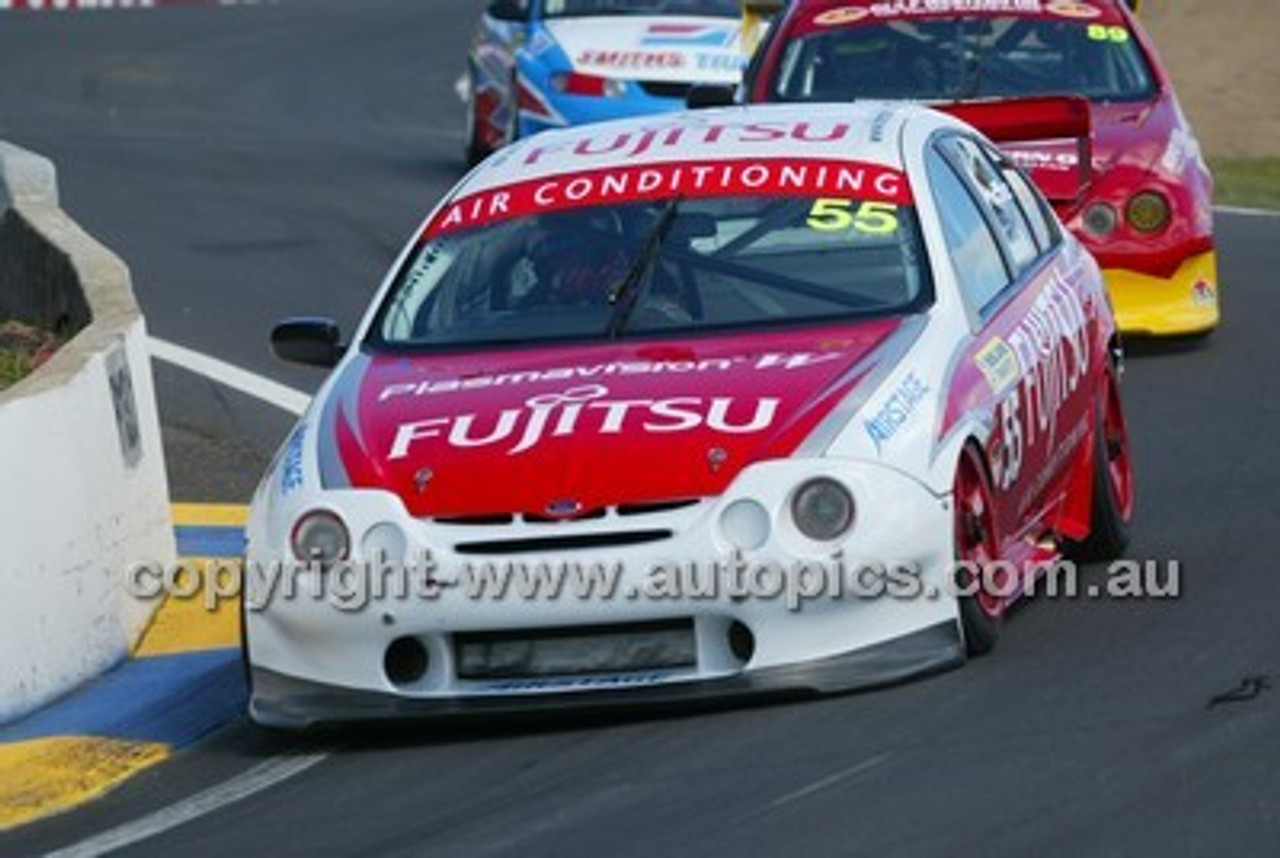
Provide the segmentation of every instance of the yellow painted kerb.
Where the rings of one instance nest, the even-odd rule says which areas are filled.
[[[213,590],[207,586],[190,598],[167,597],[153,617],[144,635],[133,652],[134,657],[140,658],[240,646],[240,596],[221,596],[227,589]],[[183,560],[188,568],[200,570],[211,577],[216,575],[225,583],[232,572],[237,576],[242,575],[240,562],[211,558],[197,558]]]
[[[132,653],[137,658],[238,646],[240,641],[239,596],[243,579],[243,558],[185,557],[180,560],[184,572],[182,591],[195,590],[188,596],[169,595],[155,613],[147,630]],[[188,503],[171,504],[174,525],[201,527],[244,527],[248,517],[248,507],[244,505]]]
[[[171,505],[174,524],[180,526],[244,526],[248,519],[249,509],[247,505],[231,504],[177,503]]]
[[[171,750],[164,744],[79,736],[64,736],[38,739],[10,744],[0,744],[0,832],[79,805],[103,794],[138,771],[155,764],[169,756]]]

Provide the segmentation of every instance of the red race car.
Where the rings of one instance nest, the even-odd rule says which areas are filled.
[[[922,101],[952,111],[981,127],[1042,185],[1059,215],[1102,265],[1120,328],[1126,332],[1159,335],[1208,333],[1219,324],[1219,293],[1211,203],[1212,178],[1150,38],[1145,34],[1130,3],[1119,0],[899,0],[795,0],[773,24],[748,70],[738,98],[752,102],[792,102],[897,99]],[[1002,112],[1017,114],[1014,125],[1025,126],[1026,99],[1076,95],[1089,105],[1080,139],[1048,138],[1015,141],[999,134]]]
[[[515,142],[468,174],[422,222],[347,344],[331,321],[285,321],[272,335],[277,355],[333,370],[257,489],[248,527],[245,627],[254,720],[281,728],[365,718],[412,717],[865,687],[941,669],[993,647],[1006,610],[1063,558],[1111,559],[1125,548],[1134,499],[1113,318],[1097,263],[1059,223],[1026,174],[968,124],[915,104],[749,105],[745,107],[641,117],[549,131]]]

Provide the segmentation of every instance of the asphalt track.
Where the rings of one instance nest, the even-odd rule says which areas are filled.
[[[1276,375],[1280,219],[1222,214],[1219,226],[1226,323],[1203,345],[1133,344],[1124,383],[1140,490],[1132,558],[1180,563],[1181,596],[1169,599],[1037,599],[1016,611],[995,654],[947,674],[871,693],[706,712],[621,716],[584,723],[505,724],[300,741],[281,739],[234,719],[204,742],[132,779],[102,800],[0,836],[0,855],[36,854],[77,844],[230,782],[258,791],[128,846],[120,854],[652,855],[697,854],[1280,855],[1280,568],[1271,552],[1280,515],[1280,376]],[[57,163],[64,208],[129,263],[152,333],[310,391],[320,377],[271,361],[265,332],[282,315],[316,311],[352,325],[387,263],[430,203],[461,171],[460,109],[452,90],[478,0],[282,0],[274,5],[0,15],[0,137],[46,155]],[[160,365],[157,376],[175,499],[242,502],[289,424],[285,414],[176,368]]]

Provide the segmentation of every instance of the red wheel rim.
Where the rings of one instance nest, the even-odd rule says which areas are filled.
[[[1108,373],[1107,392],[1103,402],[1104,412],[1102,424],[1104,433],[1103,444],[1107,459],[1108,482],[1116,508],[1122,520],[1129,521],[1134,503],[1134,490],[1132,469],[1127,436],[1127,428],[1120,399],[1118,386]]]
[[[957,474],[955,492],[955,539],[957,559],[970,569],[976,569],[981,584],[972,595],[973,601],[985,615],[994,618],[1002,615],[1006,600],[1000,595],[1006,582],[992,580],[998,554],[994,512],[989,488],[980,465],[972,451],[966,451]]]

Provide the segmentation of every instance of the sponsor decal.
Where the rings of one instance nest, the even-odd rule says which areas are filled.
[[[1056,476],[1060,474],[1069,457],[1074,453],[1079,443],[1084,439],[1090,424],[1086,417],[1079,420],[1059,443],[1055,444],[1045,464],[1036,470],[1036,474],[1025,491],[1021,493],[1021,500],[1018,506],[1018,515],[1022,516]]]
[[[992,461],[994,483],[999,490],[1008,490],[1020,476],[1026,451],[1045,437],[1051,449],[1057,436],[1057,418],[1063,404],[1076,390],[1088,371],[1090,357],[1086,315],[1080,295],[1056,272],[1053,282],[1035,301],[1028,313],[1007,337],[1008,346],[1016,355],[1023,372],[1019,383],[1000,403],[997,420],[1003,437],[1002,448]]]
[[[121,10],[144,9],[156,9],[162,7],[201,5],[227,7],[269,4],[276,0],[0,0],[0,11],[25,11],[40,12]]]
[[[1192,305],[1198,307],[1210,307],[1216,304],[1217,300],[1216,291],[1213,285],[1205,280],[1198,280],[1194,285],[1192,289],[1191,298]]]
[[[713,121],[694,126],[689,124],[657,126],[633,131],[604,131],[588,126],[580,136],[530,148],[523,158],[526,165],[536,165],[549,155],[582,157],[609,156],[613,158],[632,158],[665,150],[676,160],[695,160],[696,150],[703,148],[715,152],[722,151],[727,146],[771,145],[775,150],[795,144],[827,144],[840,143],[854,137],[858,130],[848,122],[834,120],[824,123],[804,120],[792,122],[750,122],[734,124]]]
[[[749,59],[747,55],[737,51],[729,53],[701,53],[693,55],[698,71],[740,72],[748,63]]]
[[[852,23],[860,20],[871,14],[868,9],[856,7],[842,7],[828,10],[819,13],[813,19],[813,23],[818,26],[837,26]]]
[[[589,49],[581,52],[574,60],[575,67],[616,70],[673,70],[685,68],[686,62],[684,54],[672,51],[608,50]]]
[[[286,497],[299,488],[304,484],[303,451],[306,434],[306,424],[300,424],[294,431],[287,441],[281,465],[280,478],[280,495]]]
[[[927,384],[912,371],[894,388],[883,405],[868,419],[864,420],[864,428],[879,452],[884,444],[891,440],[915,412],[930,390]]]
[[[576,688],[613,688],[657,684],[667,680],[670,674],[663,672],[644,672],[606,675],[570,676],[564,677],[512,679],[486,685],[485,690],[493,692],[514,692],[571,689]]]
[[[683,197],[771,195],[778,196],[855,198],[902,204],[910,204],[910,192],[900,170],[870,163],[821,159],[745,159],[741,160],[666,163],[647,166],[622,166],[531,180],[473,194],[451,202],[433,220],[424,233],[424,238],[516,217],[597,204],[616,204]]]
[[[691,47],[728,48],[734,41],[737,35],[734,30],[703,24],[655,23],[649,25],[641,39],[641,45],[647,47]]]
[[[1079,165],[1079,159],[1078,152],[1074,150],[1050,151],[1037,149],[1017,148],[1010,147],[1006,151],[1015,164],[1026,170],[1044,170],[1058,172],[1077,172]]]
[[[742,369],[761,371],[803,369],[846,357],[843,351],[824,352],[772,352],[753,357],[741,356],[695,360],[619,361],[543,369],[388,384],[380,392],[376,400],[381,403],[395,398],[427,396],[497,387],[505,387],[553,382],[589,381],[603,378],[624,376],[715,372]]]
[[[1054,0],[1046,8],[1047,12],[1064,17],[1076,19],[1092,19],[1102,16],[1102,11],[1090,4],[1073,0]]]
[[[975,363],[986,379],[993,392],[998,395],[1007,391],[1018,381],[1022,373],[1017,355],[1003,338],[996,336],[980,348],[974,356]]]
[[[985,13],[1041,13],[1045,12],[1043,0],[886,0],[861,9],[849,7],[834,9],[815,17],[814,23],[827,26],[855,22],[869,15],[879,18],[890,18],[916,16]]]
[[[23,11],[66,11],[70,10],[83,11],[106,9],[154,8],[160,5],[178,5],[174,0],[0,0],[0,11],[8,10]]]
[[[414,446],[430,439],[440,439],[454,449],[465,449],[504,446],[506,456],[518,455],[552,438],[571,439],[585,435],[617,435],[629,432],[660,434],[687,432],[704,427],[722,434],[753,434],[769,429],[776,417],[779,399],[770,397],[755,398],[683,396],[678,397],[611,399],[609,388],[598,383],[530,396],[521,407],[504,409],[493,415],[466,413],[435,417],[399,425],[387,457],[390,462],[406,458]]]
[[[920,16],[937,16],[971,14],[991,14],[1053,15],[1082,20],[1095,19],[1104,13],[1091,4],[1074,0],[976,0],[887,0],[864,7],[845,6],[821,11],[811,19],[813,26],[829,27],[855,23],[869,16],[886,19]]]

